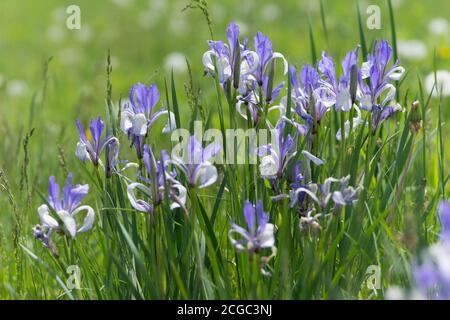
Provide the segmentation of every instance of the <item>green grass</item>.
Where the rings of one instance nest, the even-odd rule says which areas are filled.
[[[210,77],[204,76],[201,60],[210,31],[200,10],[183,10],[189,1],[169,1],[156,18],[140,19],[149,1],[134,1],[131,6],[121,7],[112,2],[78,1],[82,11],[82,26],[89,26],[92,34],[86,42],[80,41],[75,31],[65,30],[64,5],[57,1],[19,3],[7,0],[0,4],[0,45],[4,58],[0,60],[0,73],[6,81],[0,84],[0,239],[0,298],[13,299],[326,299],[334,298],[381,299],[391,285],[411,286],[411,258],[435,240],[439,228],[435,211],[438,201],[448,195],[449,154],[445,138],[450,132],[446,123],[450,117],[448,98],[430,98],[422,79],[435,69],[450,69],[449,39],[428,36],[427,22],[449,10],[448,0],[439,0],[432,7],[420,1],[403,1],[400,7],[393,6],[395,33],[392,28],[388,1],[379,1],[382,12],[382,30],[366,29],[364,3],[353,1],[305,1],[284,1],[278,5],[279,15],[274,22],[263,19],[263,8],[271,1],[208,1],[215,39],[225,39],[225,28],[230,19],[246,24],[248,37],[260,30],[271,38],[275,51],[281,51],[294,66],[314,62],[325,48],[337,60],[363,40],[369,51],[375,39],[383,37],[390,40],[418,38],[428,46],[428,56],[420,62],[401,59],[408,74],[399,84],[399,100],[407,111],[385,123],[375,137],[367,133],[370,128],[362,126],[342,144],[332,138],[340,125],[339,114],[328,113],[317,135],[323,139],[317,153],[327,164],[313,173],[317,181],[350,174],[354,183],[359,182],[365,186],[358,203],[321,220],[322,227],[316,234],[301,231],[295,210],[288,209],[287,201],[271,202],[273,194],[252,165],[219,165],[219,181],[203,190],[189,189],[188,214],[179,209],[171,211],[167,202],[158,207],[153,217],[133,210],[127,198],[125,180],[117,174],[108,180],[101,171],[98,176],[91,164],[84,165],[74,157],[77,135],[74,120],[78,117],[85,125],[91,116],[101,115],[116,131],[121,143],[121,158],[137,161],[125,135],[118,132],[115,121],[118,100],[127,98],[130,85],[139,81],[157,84],[161,92],[160,104],[175,112],[177,124],[188,129],[194,119],[202,119],[207,126],[223,129],[234,126],[244,129],[248,124],[234,112],[233,104]],[[96,210],[95,228],[73,240],[59,235],[53,238],[60,254],[57,259],[33,237],[31,228],[39,222],[37,208],[46,196],[47,178],[54,174],[61,183],[68,172],[73,172],[75,183],[90,183],[90,194],[84,201]],[[272,276],[263,276],[259,271],[257,258],[235,251],[227,237],[231,219],[243,225],[242,206],[245,199],[262,199],[271,222],[277,225],[276,237],[277,255],[269,264]],[[184,53],[190,64],[193,76],[164,68],[164,58],[173,51]],[[423,122],[420,132],[411,132],[408,118],[411,102],[419,99]],[[376,292],[365,287],[366,271],[371,264],[381,267],[381,289]],[[162,120],[152,130],[151,144],[158,150],[171,148],[170,137],[161,135]],[[81,272],[81,290],[72,290],[67,287],[69,265],[78,265]],[[8,83],[14,79],[23,79],[29,88],[20,96],[8,95]],[[52,26],[64,33],[63,40],[54,42],[47,36]],[[105,72],[109,49],[111,53],[112,73]],[[154,25],[146,29],[138,22],[154,20]],[[125,175],[135,181],[135,171],[131,168]],[[299,149],[307,143],[300,139]],[[358,5],[361,19],[358,25]]]

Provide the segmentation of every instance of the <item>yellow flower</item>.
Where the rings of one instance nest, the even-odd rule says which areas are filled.
[[[438,57],[442,59],[446,59],[450,58],[450,48],[447,46],[439,46],[437,49],[437,53]]]

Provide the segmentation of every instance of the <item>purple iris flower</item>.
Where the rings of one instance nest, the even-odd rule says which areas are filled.
[[[254,42],[255,50],[259,58],[259,63],[258,67],[253,74],[258,85],[262,86],[264,76],[270,63],[276,59],[282,59],[284,67],[284,71],[283,74],[286,74],[288,71],[288,65],[287,61],[281,53],[277,52],[273,52],[272,43],[269,38],[262,33],[258,31],[254,38]]]
[[[402,110],[401,106],[394,101],[396,92],[396,89],[391,82],[400,80],[404,72],[404,68],[399,65],[399,60],[395,61],[390,67],[389,64],[392,57],[392,49],[387,41],[383,40],[380,42],[375,41],[373,52],[368,57],[368,61],[363,64],[359,77],[359,83],[360,91],[357,97],[362,108],[368,111],[372,111],[372,131],[374,133],[381,123],[392,116],[397,111]],[[364,83],[364,79],[369,79],[369,84]]]
[[[168,115],[168,121],[163,129],[163,133],[167,133],[173,131],[176,127],[174,114],[163,108],[155,112],[154,108],[158,101],[160,96],[159,90],[155,84],[153,84],[148,87],[143,84],[139,83],[132,86],[129,96],[130,102],[124,105],[121,115],[121,128],[128,136],[136,150],[138,158],[142,160],[143,152],[143,145],[146,137],[156,119],[164,115]]]
[[[301,185],[296,189],[292,189],[290,196],[291,200],[290,205],[293,206],[298,203],[303,204],[298,200],[303,200],[303,198],[298,198],[302,195],[307,195],[320,206],[323,211],[326,207],[332,198],[335,206],[340,206],[351,205],[357,201],[360,190],[361,192],[361,187],[354,188],[347,185],[351,176],[347,176],[341,179],[337,179],[332,177],[326,179],[323,184],[318,184],[312,183],[305,185]],[[331,189],[332,183],[340,183],[340,189],[333,191]]]
[[[321,103],[327,108],[328,108],[334,105],[337,111],[341,111],[348,112],[352,107],[351,76],[352,70],[357,64],[358,52],[358,48],[347,53],[342,62],[342,73],[339,81],[336,75],[335,64],[332,58],[324,52],[322,54],[322,58],[319,62],[318,67],[319,71],[323,74],[324,78],[320,80],[320,86],[314,90],[315,99]]]
[[[390,104],[395,97],[396,89],[390,82],[400,80],[404,73],[404,68],[399,65],[399,59],[389,66],[390,61],[392,57],[392,48],[386,40],[381,40],[381,42],[375,41],[372,53],[368,55],[368,60],[362,66],[359,78],[359,84],[361,92],[359,96],[359,100],[362,108],[369,111],[372,110],[373,105],[376,105],[378,100],[382,99],[380,106],[383,107]],[[366,79],[370,80],[370,83],[366,84],[363,80]]]
[[[77,233],[81,233],[90,230],[93,226],[95,215],[94,210],[89,206],[80,204],[88,193],[89,188],[88,185],[76,185],[72,186],[72,174],[69,174],[61,197],[60,192],[60,186],[56,183],[54,175],[49,178],[48,197],[48,204],[43,204],[38,208],[38,212],[40,220],[40,225],[35,226],[33,230],[35,238],[43,242],[44,246],[51,248],[51,236],[54,231],[66,231],[73,239]],[[75,218],[79,213],[84,211],[86,212],[82,225],[79,228]]]
[[[246,110],[242,110],[243,103],[249,110],[252,117],[253,123],[257,124],[258,118],[258,110],[261,110],[262,101],[260,101],[260,95],[256,87],[257,84],[262,88],[263,98],[269,104],[273,103],[277,98],[284,85],[284,81],[270,91],[269,90],[269,76],[267,73],[267,69],[272,62],[276,59],[282,59],[284,66],[284,74],[286,74],[288,70],[288,63],[282,54],[278,52],[273,52],[272,48],[272,44],[268,37],[260,32],[258,32],[254,38],[254,43],[256,54],[248,55],[244,58],[244,63],[249,66],[246,70],[250,70],[241,80],[239,90],[240,95],[236,106],[239,113],[242,117],[247,118],[247,114]],[[274,108],[269,108],[269,112],[279,108],[278,106]]]
[[[303,65],[300,73],[301,87],[297,77],[297,72],[295,67],[291,66],[289,71],[290,73],[290,77],[293,90],[291,94],[292,101],[295,103],[295,111],[306,122],[308,126],[311,126],[314,118],[312,112],[313,107],[314,107],[317,121],[320,122],[325,113],[329,111],[330,107],[329,105],[323,103],[322,100],[326,98],[324,89],[316,92],[320,95],[318,100],[314,95],[316,90],[320,88],[320,76],[316,69],[308,64]],[[310,104],[314,102],[314,106]]]
[[[293,178],[291,183],[290,184],[290,189],[292,190],[296,190],[300,188],[306,188],[307,186],[304,182],[304,178],[301,172],[302,168],[302,163],[299,159],[295,165],[292,174],[293,174]],[[301,212],[306,211],[306,209],[304,206],[304,201],[306,197],[306,196],[305,192],[297,192],[299,193],[295,194],[295,200],[293,196],[290,202],[290,206],[293,208],[294,204],[298,204]]]
[[[221,151],[220,145],[216,143],[212,143],[204,148],[193,134],[188,140],[182,156],[176,154],[175,149],[173,150],[172,159],[168,161],[179,168],[186,178],[190,187],[199,188],[203,188],[215,183],[218,177],[217,168],[209,161],[213,158]]]
[[[255,126],[258,122],[260,114],[262,111],[262,106],[259,100],[260,100],[259,94],[256,90],[256,81],[252,81],[252,85],[245,96],[238,96],[237,99],[236,108],[238,112],[243,118],[247,120],[247,109],[249,112],[253,123]],[[267,101],[268,77],[264,74],[262,87],[263,97],[265,101],[270,104],[274,102],[279,96],[280,92],[284,85],[284,81],[274,88],[271,93],[269,101]],[[285,115],[284,109],[279,106],[273,106],[268,108],[268,114],[276,110],[280,110],[280,115]]]
[[[391,117],[392,117],[395,112],[403,109],[399,106],[387,106],[383,108],[379,105],[373,105],[372,108],[372,133],[375,133],[378,128],[382,122]]]
[[[228,26],[226,32],[228,40],[228,44],[226,44],[222,41],[208,41],[209,49],[202,57],[202,62],[206,70],[211,76],[215,77],[215,69],[217,65],[218,82],[224,87],[228,81],[233,81],[233,75],[237,63],[240,63],[239,68],[239,79],[236,80],[239,85],[239,90],[242,94],[247,91],[246,88],[249,80],[251,80],[250,76],[257,68],[259,64],[259,59],[256,53],[246,48],[247,39],[241,47],[239,41],[239,27],[232,21]]]
[[[161,204],[165,194],[165,183],[167,183],[168,188],[167,193],[170,200],[170,208],[173,209],[184,206],[186,202],[187,194],[186,188],[179,183],[175,178],[175,172],[169,173],[168,168],[169,158],[165,150],[162,151],[161,156],[161,160],[156,161],[152,151],[147,145],[144,145],[143,161],[147,172],[147,176],[144,176],[140,171],[139,178],[145,184],[136,182],[128,185],[127,190],[128,197],[133,208],[139,211],[144,212],[153,213],[155,207]],[[135,191],[137,189],[140,191],[150,199],[150,201],[137,198]]]
[[[281,179],[285,170],[290,162],[296,154],[296,141],[298,134],[293,137],[289,134],[283,137],[283,132],[285,125],[285,121],[279,121],[275,129],[272,130],[272,143],[258,147],[257,152],[258,156],[261,157],[261,162],[259,166],[261,177],[273,180],[276,179]]]
[[[102,139],[104,128],[104,123],[99,116],[97,120],[91,119],[90,122],[90,132],[93,140],[89,142],[81,123],[77,118],[76,123],[79,133],[79,141],[76,148],[76,156],[84,162],[88,160],[92,162],[94,166],[103,165],[101,161],[101,155],[104,149],[108,149],[107,156],[107,161],[110,171],[117,164],[119,149],[119,140],[110,134],[107,134],[105,138]]]
[[[256,220],[255,217],[255,207],[248,201],[244,201],[244,217],[247,225],[246,228],[239,226],[233,222],[231,224],[231,228],[228,233],[230,241],[237,251],[247,251],[252,253],[264,248],[275,248],[274,225],[268,222],[269,218],[268,214],[263,209],[262,202],[259,200],[256,204]],[[234,238],[236,234],[240,237],[238,239]]]

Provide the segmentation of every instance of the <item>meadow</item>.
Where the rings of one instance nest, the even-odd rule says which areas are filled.
[[[4,0],[0,6],[0,158],[0,299],[450,299],[450,237],[449,172],[450,151],[447,147],[450,86],[450,6],[447,0],[435,0],[431,6],[421,1],[267,1],[179,1],[149,0],[79,1],[81,29],[67,28],[69,3],[50,0],[44,2]],[[380,9],[378,28],[368,28],[370,4]],[[197,125],[212,133],[214,139],[195,136]],[[251,129],[268,135],[251,138]],[[227,136],[227,129],[239,139]]]

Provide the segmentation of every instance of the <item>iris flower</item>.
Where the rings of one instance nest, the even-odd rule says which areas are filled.
[[[93,226],[95,215],[94,210],[89,206],[85,205],[81,205],[81,202],[88,193],[89,188],[88,185],[78,185],[72,186],[72,174],[69,174],[61,198],[60,193],[60,186],[56,183],[54,175],[49,178],[48,199],[49,208],[47,204],[43,204],[38,208],[38,212],[40,220],[40,225],[35,226],[33,230],[34,236],[44,244],[44,246],[51,248],[51,236],[54,231],[65,231],[71,238],[75,238],[76,234],[85,232],[90,230]],[[78,227],[78,223],[75,218],[80,212],[86,212],[82,225]]]
[[[211,76],[215,76],[215,68],[214,59],[216,64],[219,83],[223,86],[230,80],[230,83],[234,82],[238,83],[239,92],[243,93],[247,91],[246,87],[249,80],[251,80],[250,75],[255,72],[259,65],[259,58],[256,52],[246,49],[247,40],[245,40],[243,45],[241,46],[239,42],[239,28],[234,22],[230,22],[226,31],[228,40],[228,44],[226,44],[222,41],[208,41],[208,43],[210,50],[204,53],[202,60],[205,69]],[[239,79],[234,79],[234,74],[237,62],[239,65],[239,75]]]
[[[401,111],[402,107],[395,101],[396,87],[390,82],[400,80],[404,73],[404,68],[399,65],[399,60],[395,61],[390,67],[389,64],[392,57],[392,49],[387,41],[383,40],[380,42],[375,42],[372,53],[368,57],[368,61],[363,64],[359,78],[359,84],[360,90],[357,97],[360,103],[362,109],[372,112],[372,129],[374,133],[382,122],[390,117],[397,111]],[[370,80],[369,84],[365,84],[364,79]]]
[[[258,123],[259,117],[262,112],[262,106],[260,102],[260,98],[259,94],[256,90],[256,82],[253,82],[251,89],[245,96],[240,95],[237,97],[236,108],[239,114],[247,121],[247,110],[250,114],[251,118],[253,124],[256,125]],[[268,87],[267,81],[267,76],[264,76],[263,81],[263,88],[262,86],[263,97],[269,104],[273,103],[278,97],[280,92],[284,85],[284,82],[281,83],[276,87],[272,90],[269,102],[266,100]],[[268,113],[270,113],[279,109],[280,115],[285,115],[285,109],[279,106],[273,106],[268,108]]]
[[[300,83],[297,77],[297,72],[295,67],[291,66],[289,70],[292,87],[291,99],[295,105],[295,112],[310,126],[314,118],[313,108],[314,106],[316,120],[320,122],[326,112],[330,111],[330,105],[322,102],[326,96],[326,90],[320,90],[320,76],[316,69],[308,64],[302,66],[300,73]],[[283,100],[287,102],[287,97]]]
[[[325,78],[320,80],[320,85],[314,92],[315,99],[321,103],[327,108],[328,108],[334,105],[336,110],[346,112],[350,111],[352,104],[352,90],[356,90],[352,86],[351,79],[352,70],[357,64],[358,48],[347,53],[342,62],[342,73],[338,81],[336,74],[335,65],[333,59],[324,52],[322,53],[322,57],[318,65],[319,70]],[[356,76],[355,78],[355,84],[356,82]]]
[[[167,193],[170,200],[170,208],[173,209],[185,206],[187,195],[186,188],[175,179],[175,174],[168,172],[169,157],[163,149],[161,160],[157,161],[155,159],[152,150],[146,145],[144,145],[143,161],[148,174],[148,178],[141,173],[138,178],[145,183],[134,182],[128,185],[127,190],[128,197],[133,208],[139,211],[144,212],[153,213],[156,206],[162,203],[165,193],[165,185],[167,184],[168,188]],[[150,199],[150,201],[137,198],[136,190],[140,191]]]
[[[228,234],[231,242],[237,251],[245,251],[254,252],[263,248],[272,248],[275,246],[274,229],[274,224],[268,223],[269,219],[268,214],[264,212],[261,201],[258,201],[256,205],[256,220],[255,217],[255,209],[252,203],[245,201],[244,206],[244,217],[247,225],[247,229],[243,228],[232,222],[232,228],[230,229]],[[239,239],[234,238],[235,234],[240,235]]]
[[[139,83],[132,86],[129,96],[130,102],[125,104],[121,113],[121,123],[120,125],[123,132],[127,134],[132,144],[135,148],[139,159],[141,159],[143,155],[143,148],[144,140],[156,119],[164,115],[168,115],[168,121],[163,129],[163,133],[167,133],[173,131],[176,127],[174,114],[163,108],[155,112],[154,108],[158,101],[160,94],[157,87],[154,83],[148,87],[143,84]]]
[[[218,176],[217,168],[209,161],[213,158],[220,152],[221,148],[219,144],[213,143],[210,144],[204,148],[193,134],[188,141],[182,158],[176,155],[172,155],[172,159],[169,161],[179,168],[186,178],[190,187],[199,188],[203,188],[212,185],[217,180]]]
[[[258,156],[261,157],[261,162],[259,168],[261,177],[273,180],[282,178],[285,171],[291,161],[295,156],[297,152],[296,148],[297,146],[296,142],[298,135],[301,131],[297,128],[295,136],[293,138],[289,133],[284,138],[283,133],[285,122],[289,120],[282,118],[277,124],[275,128],[271,130],[272,136],[272,143],[258,147],[257,152]],[[308,161],[312,161],[315,165],[321,165],[325,162],[303,149],[302,153]]]
[[[264,77],[270,64],[276,59],[281,59],[283,63],[284,68],[283,75],[287,74],[288,70],[288,63],[282,54],[278,52],[274,52],[272,48],[272,43],[268,37],[261,32],[257,32],[256,36],[254,38],[254,42],[255,50],[259,58],[259,63],[258,67],[253,74],[258,84],[263,87]]]
[[[109,158],[107,162],[111,164],[113,168],[117,162],[119,149],[119,140],[110,134],[107,134],[105,138],[102,139],[104,128],[104,123],[99,116],[97,120],[91,119],[90,122],[90,133],[92,137],[91,142],[87,137],[80,121],[77,118],[76,123],[79,133],[79,141],[76,148],[76,156],[84,162],[87,160],[91,161],[95,166],[102,165],[101,159],[101,155],[105,148],[109,147],[109,151],[107,157]]]
[[[337,179],[332,177],[326,179],[323,184],[318,184],[312,183],[305,185],[301,185],[297,188],[291,190],[290,197],[290,206],[292,207],[300,201],[298,200],[304,200],[299,196],[303,195],[307,195],[323,209],[327,208],[328,202],[332,199],[336,206],[340,206],[351,205],[357,201],[360,190],[361,192],[361,187],[354,188],[347,185],[351,176],[347,176],[341,179]],[[340,183],[340,189],[335,191],[331,190],[332,183]]]
[[[261,177],[269,179],[278,179],[282,178],[284,172],[290,162],[296,155],[296,140],[297,134],[293,139],[289,133],[284,139],[283,132],[285,125],[285,121],[279,121],[276,127],[272,132],[272,140],[274,143],[258,147],[257,152],[258,156],[261,157],[261,162],[259,166]]]
[[[263,209],[262,203],[259,199],[256,204],[256,210],[252,203],[248,201],[244,201],[244,216],[246,224],[246,228],[240,226],[231,221],[231,228],[228,233],[229,238],[234,248],[239,252],[246,251],[252,255],[259,252],[262,249],[267,248],[271,248],[271,253],[269,256],[261,258],[261,262],[260,269],[263,275],[271,275],[265,268],[268,262],[276,255],[277,249],[275,246],[275,241],[274,232],[275,226],[269,222],[269,216]]]

